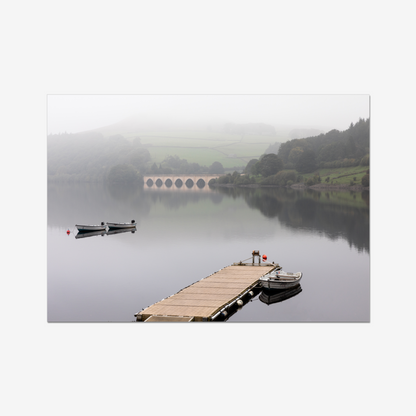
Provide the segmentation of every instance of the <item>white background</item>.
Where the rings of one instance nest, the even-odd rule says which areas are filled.
[[[1,172],[3,225],[1,311],[2,327],[1,360],[2,399],[0,413],[10,415],[43,414],[47,415],[134,414],[253,414],[276,409],[276,413],[291,415],[315,414],[324,415],[415,414],[411,379],[414,375],[414,274],[411,262],[414,244],[405,238],[414,231],[411,166],[413,161],[415,70],[413,56],[415,32],[410,1],[383,2],[277,1],[76,1],[65,1],[11,2],[1,5],[1,73],[2,155]],[[46,320],[46,106],[48,94],[367,94],[371,95],[371,324],[246,324],[204,325],[48,324]]]

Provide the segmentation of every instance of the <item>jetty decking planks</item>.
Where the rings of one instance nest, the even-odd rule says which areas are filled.
[[[226,267],[211,275],[183,289],[177,293],[154,304],[136,314],[136,319],[149,322],[155,321],[162,322],[174,321],[176,322],[193,320],[198,321],[209,320],[228,303],[237,298],[246,291],[257,284],[259,278],[274,269],[278,265],[256,265],[252,265],[245,264],[241,265],[234,265]]]

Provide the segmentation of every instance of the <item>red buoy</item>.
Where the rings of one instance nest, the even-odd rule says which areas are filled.
[[[68,236],[70,234],[70,230],[68,228],[67,233]]]
[[[262,257],[264,262],[265,261],[267,260],[267,255],[263,255]]]

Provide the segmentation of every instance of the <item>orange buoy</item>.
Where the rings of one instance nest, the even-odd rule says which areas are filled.
[[[70,230],[68,228],[67,233],[68,236],[70,234]]]
[[[263,255],[262,257],[264,262],[265,261],[267,260],[267,255]]]

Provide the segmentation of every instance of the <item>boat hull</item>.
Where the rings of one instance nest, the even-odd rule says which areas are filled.
[[[300,281],[302,277],[302,272],[294,273],[289,273],[281,271],[273,272],[266,275],[260,278],[260,286],[264,288],[271,289],[286,289],[291,288],[297,285]]]
[[[106,230],[106,225],[81,225],[77,224],[76,226],[79,232],[84,232],[99,231]]]
[[[131,229],[136,228],[136,223],[111,223],[107,222],[107,227],[108,225],[109,229]]]

